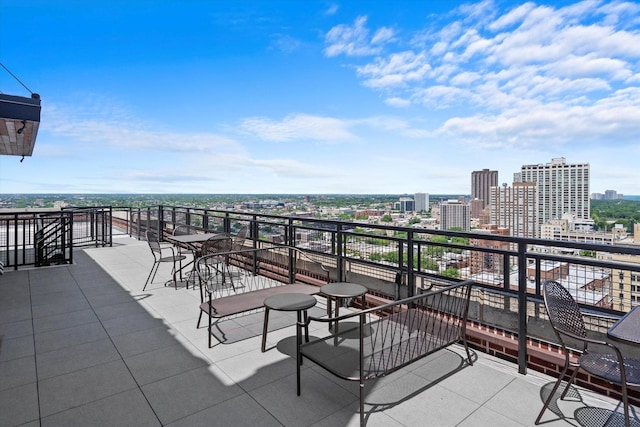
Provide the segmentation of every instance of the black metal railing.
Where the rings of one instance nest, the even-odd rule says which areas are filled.
[[[73,234],[73,215],[61,213],[47,213],[39,215],[36,223],[37,227],[34,238],[35,256],[34,263],[36,267],[73,263],[73,242],[71,238]]]
[[[385,288],[395,289],[396,277],[400,276],[399,291],[381,292],[380,297],[390,299],[411,295],[439,280],[474,280],[474,303],[469,316],[471,320],[512,333],[518,337],[518,361],[520,372],[526,372],[527,338],[532,337],[542,340],[553,340],[542,302],[541,285],[547,279],[557,280],[568,288],[591,317],[590,326],[596,332],[603,332],[614,321],[601,315],[619,316],[640,302],[640,246],[606,245],[514,237],[479,231],[468,233],[309,218],[288,217],[267,214],[172,206],[159,206],[130,210],[132,236],[141,237],[147,228],[159,229],[168,235],[177,224],[186,224],[207,232],[233,232],[243,225],[249,226],[251,239],[255,246],[265,243],[286,245],[303,249],[331,271],[333,281],[346,280],[350,274],[369,277],[394,285]]]
[[[379,285],[373,296],[385,300],[413,295],[441,280],[475,280],[474,293],[469,315],[469,320],[515,334],[518,340],[518,362],[521,373],[526,371],[527,339],[553,340],[542,301],[541,284],[548,279],[557,280],[567,287],[590,316],[589,325],[595,333],[605,331],[612,321],[602,315],[619,316],[640,302],[640,246],[608,245],[512,237],[477,231],[469,233],[384,225],[211,209],[173,206],[152,206],[141,208],[95,208],[100,211],[74,210],[72,242],[110,246],[113,233],[127,234],[142,239],[147,228],[169,235],[177,225],[189,225],[200,231],[236,233],[243,226],[250,228],[247,243],[255,248],[265,244],[291,246],[303,250],[329,270],[333,281],[345,281],[350,277],[374,281]],[[35,216],[17,214],[9,218],[0,216],[0,259],[8,267],[28,263],[28,257],[17,248],[33,245],[30,232]],[[76,230],[76,213],[87,225],[79,235]]]
[[[60,210],[39,210],[35,212],[25,211],[0,213],[0,260],[6,270],[29,266],[44,266],[56,264],[65,264],[73,262],[73,248],[81,246],[110,246],[112,242],[113,232],[111,207],[94,207],[90,208],[67,208]]]

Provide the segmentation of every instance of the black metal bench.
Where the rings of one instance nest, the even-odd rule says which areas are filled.
[[[209,348],[212,344],[212,330],[214,323],[228,316],[237,315],[264,307],[264,301],[267,297],[283,293],[300,293],[314,295],[320,292],[320,286],[329,282],[329,271],[319,262],[312,259],[301,250],[286,246],[272,247],[223,252],[201,257],[196,263],[196,268],[199,278],[201,295],[200,314],[197,327],[199,327],[203,313],[208,316]],[[225,270],[219,271],[216,266],[210,263],[211,259],[216,264],[224,262],[233,267],[229,270],[231,277],[224,281]]]
[[[400,300],[381,306],[332,318],[322,318],[310,317],[304,326],[312,322],[339,322],[347,324],[347,327],[340,327],[339,333],[299,345],[297,352],[297,392],[300,396],[301,372],[300,368],[303,358],[307,358],[339,378],[360,382],[360,423],[364,426],[364,381],[389,374],[417,360],[459,341],[464,345],[469,365],[473,365],[465,335],[471,288],[474,281],[466,281],[447,286],[437,287],[418,295]]]

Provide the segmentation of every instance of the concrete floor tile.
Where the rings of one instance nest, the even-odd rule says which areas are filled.
[[[206,366],[189,371],[143,386],[142,390],[148,400],[155,409],[157,415],[163,424],[167,424],[216,405],[223,401],[231,399],[244,393],[242,389],[236,385],[224,385]]]
[[[125,358],[125,362],[138,383],[142,386],[157,381],[207,365],[208,361],[202,358],[196,357],[188,350],[183,346],[179,344],[153,351],[148,352]]]
[[[67,374],[39,381],[40,408],[42,417],[44,417],[104,398],[118,393],[138,387],[130,372],[121,360],[118,360]]]
[[[38,353],[37,361],[38,371],[38,378],[41,380],[92,367],[116,360],[120,360],[120,356],[117,351],[111,340],[109,338],[96,341],[63,348],[57,350],[44,353]]]
[[[42,427],[49,427],[62,426],[69,427],[73,426],[82,427],[88,426],[97,427],[109,427],[113,426],[124,427],[152,427],[162,425],[147,402],[143,394],[138,389],[134,389],[101,399],[46,417],[42,419]]]
[[[5,426],[17,426],[29,422],[38,421],[39,417],[38,396],[37,383],[32,383],[0,391],[0,425]]]
[[[240,426],[282,427],[282,424],[271,414],[249,396],[245,394],[226,401],[202,411],[198,412],[168,425],[170,427],[217,427]]]
[[[35,355],[14,359],[0,363],[0,391],[10,389],[15,387],[37,382],[36,370]]]
[[[97,317],[92,309],[88,309],[86,310],[76,311],[68,313],[64,313],[52,316],[33,319],[34,331],[36,333],[41,333],[78,326],[85,325],[90,323],[99,322]]]

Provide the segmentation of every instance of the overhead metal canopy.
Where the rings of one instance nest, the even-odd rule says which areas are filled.
[[[39,94],[32,93],[31,98],[2,94],[0,94],[0,155],[31,156],[33,151],[40,121],[41,103]]]

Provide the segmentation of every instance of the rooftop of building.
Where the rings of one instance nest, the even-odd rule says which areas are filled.
[[[262,313],[258,312],[222,323],[229,342],[208,348],[206,328],[196,329],[199,299],[198,290],[163,286],[169,276],[169,267],[162,265],[155,281],[142,293],[143,284],[153,261],[146,242],[119,236],[114,239],[113,247],[76,249],[73,264],[5,272],[0,282],[0,425],[96,425],[177,426],[210,425],[338,426],[358,425],[358,384],[338,380],[306,360],[302,372],[302,396],[296,396],[294,327],[290,326],[268,333],[268,351],[260,352]],[[516,365],[474,350],[474,366],[464,364],[461,349],[455,346],[436,353],[393,374],[366,384],[366,417],[368,426],[412,426],[428,424],[440,426],[532,426],[554,379],[533,371],[521,375]],[[603,425],[620,403],[581,388],[574,388],[573,401],[561,402],[555,413],[548,411],[543,418],[545,426]],[[585,425],[585,415],[598,413],[603,421],[598,425],[593,417]],[[327,334],[324,329],[311,330],[312,337]],[[283,325],[293,325],[293,318],[282,317]],[[322,298],[317,309],[323,312]]]

